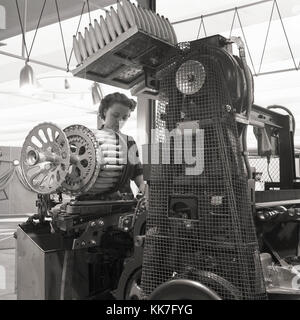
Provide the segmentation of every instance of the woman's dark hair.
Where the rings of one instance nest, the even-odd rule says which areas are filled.
[[[127,107],[133,112],[136,106],[136,102],[132,99],[129,99],[126,95],[118,92],[114,92],[116,93],[109,94],[104,97],[101,101],[98,111],[98,113],[103,120],[105,120],[105,111],[106,111],[115,103],[119,103]]]

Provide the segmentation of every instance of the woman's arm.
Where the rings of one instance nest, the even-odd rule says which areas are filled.
[[[147,185],[144,180],[143,177],[143,175],[139,175],[134,178],[135,183],[139,189],[139,190],[142,194],[142,197],[140,207],[143,210],[149,210],[148,201],[149,196],[148,191]]]
[[[134,179],[135,184],[136,184],[139,189],[139,191],[143,193],[144,195],[145,191],[146,184],[145,182],[142,174],[137,176]]]

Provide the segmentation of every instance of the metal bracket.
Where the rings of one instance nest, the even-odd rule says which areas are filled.
[[[103,232],[104,222],[102,219],[98,219],[100,220],[89,221],[87,225],[85,230],[79,238],[73,240],[73,244],[72,249],[75,250],[79,249],[92,247],[96,246],[100,244],[100,240]]]
[[[127,232],[132,229],[134,222],[134,214],[127,214],[129,215],[121,216],[119,219],[119,221],[118,228],[123,231]]]

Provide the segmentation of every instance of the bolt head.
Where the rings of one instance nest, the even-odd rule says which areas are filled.
[[[192,223],[190,222],[185,222],[185,227],[187,228],[191,228],[192,227]]]
[[[139,236],[136,236],[135,239],[135,246],[137,247],[141,247],[143,244],[143,238]]]
[[[225,109],[228,113],[232,111],[232,107],[229,105],[225,105]]]

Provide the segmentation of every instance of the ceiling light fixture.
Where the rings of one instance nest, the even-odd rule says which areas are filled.
[[[20,74],[20,78],[19,82],[20,88],[22,92],[31,94],[35,91],[36,87],[36,83],[33,70],[31,66],[29,65],[27,61],[26,61],[25,65],[21,70]]]
[[[100,86],[97,82],[94,82],[91,88],[92,94],[93,105],[99,105],[99,104],[103,98],[103,94]]]
[[[70,89],[70,84],[67,78],[65,78],[64,83],[64,88],[67,89],[65,90]]]

